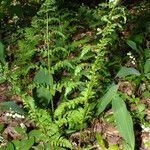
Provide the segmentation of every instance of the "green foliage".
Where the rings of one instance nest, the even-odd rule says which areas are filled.
[[[6,110],[4,111],[9,110],[22,114],[26,113],[25,112],[24,109],[20,107],[13,101],[8,101],[6,102],[0,102],[0,110]]]
[[[104,142],[100,134],[98,133],[96,133],[96,138],[101,149],[104,149],[102,150],[106,149],[105,146]]]
[[[78,27],[86,28],[76,20],[82,19],[82,17],[75,14],[79,12],[68,13],[67,9],[58,10],[55,1],[46,1],[42,6],[38,14],[38,16],[33,18],[32,27],[25,30],[26,41],[21,40],[19,43],[19,50],[16,56],[16,62],[13,63],[19,67],[18,68],[18,77],[27,75],[30,70],[32,65],[27,64],[27,61],[31,62],[32,57],[40,56],[41,64],[35,62],[32,67],[39,71],[37,71],[33,81],[32,87],[35,92],[34,97],[28,96],[23,94],[22,97],[25,107],[29,110],[29,114],[32,119],[45,135],[45,142],[50,141],[50,145],[53,147],[66,147],[72,149],[71,143],[63,136],[68,129],[73,130],[80,130],[85,127],[88,119],[89,119],[93,109],[92,102],[100,96],[95,93],[102,91],[99,87],[101,74],[103,70],[105,53],[107,53],[107,47],[111,44],[112,40],[110,36],[114,33],[116,28],[121,27],[121,23],[125,21],[124,13],[124,9],[120,7],[113,7],[108,4],[100,5],[94,13],[98,14],[101,7],[106,9],[111,13],[108,13],[102,18],[99,26],[98,33],[93,28],[89,27],[90,36],[86,35],[82,36],[76,31]],[[58,93],[59,95],[58,104],[55,102],[55,98]],[[91,44],[94,36],[98,36],[95,40],[95,44]],[[47,109],[40,107],[44,102]],[[75,39],[72,38],[73,34],[76,34]],[[43,16],[47,16],[43,20]],[[84,5],[83,7],[79,9],[84,9]],[[90,23],[90,18],[88,18]],[[18,61],[20,62],[18,66]]]
[[[116,97],[115,99],[112,99],[112,108],[116,122],[118,130],[119,130],[121,135],[125,141],[126,143],[124,145],[126,150],[130,150],[128,149],[134,150],[135,142],[134,132],[133,128],[133,124],[132,119],[128,111],[127,110],[126,106],[124,102],[120,97]]]
[[[119,95],[117,91],[118,91],[118,85],[114,85],[112,86],[111,86],[103,97],[98,101],[97,108],[97,114],[99,114],[103,112],[106,107],[109,103],[112,103],[112,108],[117,127],[121,135],[125,141],[125,149],[129,149],[133,150],[134,148],[135,141],[134,140],[134,135],[133,124],[132,119],[126,107],[124,102],[120,96]]]
[[[0,41],[0,61],[3,65],[5,62],[5,58],[4,51],[4,47],[2,43]]]
[[[150,58],[146,60],[144,67],[144,73],[146,74],[150,73]]]
[[[45,144],[36,146],[37,149],[41,149],[45,147],[48,149],[64,149],[66,148],[73,149],[72,143],[68,139],[69,134],[67,134],[67,130],[76,131],[80,131],[87,126],[89,120],[94,114],[94,108],[98,99],[97,114],[102,113],[111,101],[116,122],[121,135],[131,150],[134,148],[134,140],[132,120],[128,112],[122,99],[116,100],[118,97],[118,85],[113,85],[109,87],[106,94],[101,98],[103,90],[101,86],[105,79],[102,74],[107,74],[105,58],[107,56],[109,49],[116,41],[115,35],[122,29],[122,24],[126,22],[125,11],[123,7],[117,6],[119,1],[101,4],[95,8],[89,8],[88,6],[84,6],[71,10],[67,8],[61,8],[61,4],[54,0],[46,0],[42,5],[36,16],[35,15],[32,19],[31,27],[27,27],[22,31],[22,38],[18,41],[15,54],[11,53],[13,55],[14,59],[9,67],[4,73],[7,81],[11,84],[15,92],[14,93],[21,96],[24,106],[28,111],[30,117],[36,124],[39,129],[37,132],[29,133],[29,137],[20,141],[13,141],[14,145],[21,150],[25,143],[28,145],[28,149],[33,146],[34,142],[40,139]],[[124,77],[128,75],[136,75],[140,76],[139,72],[133,68],[127,68],[123,67],[117,75],[119,77]],[[128,41],[128,45],[135,50],[136,45]],[[146,61],[145,68],[146,72],[150,72],[148,67],[149,61]],[[117,105],[121,106],[121,109],[117,111],[116,108]],[[38,139],[36,136],[38,134],[43,135]],[[121,114],[120,119],[117,115],[118,111]],[[123,124],[122,120],[126,120],[127,124]],[[125,132],[127,130],[131,131],[131,133]],[[115,38],[111,38],[113,34]],[[100,141],[100,137],[96,136]]]
[[[143,91],[142,96],[149,97],[149,91],[148,84],[150,72],[150,51],[148,43],[145,48],[144,45],[146,33],[140,33],[137,26],[137,31],[128,37],[123,37],[122,26],[126,21],[126,13],[124,7],[121,6],[119,0],[114,1],[110,0],[109,3],[101,3],[95,7],[92,7],[96,1],[86,1],[81,5],[82,1],[65,1],[47,0],[43,1],[35,0],[19,2],[21,1],[0,0],[0,16],[2,29],[0,32],[3,38],[0,44],[0,83],[9,84],[11,93],[16,94],[21,97],[25,108],[28,112],[29,117],[35,122],[37,129],[25,134],[22,140],[14,140],[7,143],[6,149],[35,149],[39,150],[46,149],[75,149],[69,139],[72,132],[80,132],[78,147],[80,149],[90,149],[94,148],[81,142],[83,129],[89,126],[89,121],[95,114],[99,115],[107,109],[112,104],[113,115],[109,119],[117,126],[124,143],[124,149],[129,149],[133,150],[135,145],[133,127],[133,123],[137,117],[143,124],[145,113],[146,105],[141,103],[137,93],[133,93],[129,96],[121,91],[120,87],[122,80],[126,80],[133,81],[135,85],[135,92],[142,83],[146,83]],[[9,101],[0,103],[0,110],[7,110],[11,109],[19,113],[24,113],[24,109],[22,109],[14,102]],[[132,50],[137,59],[135,63],[124,66],[124,61],[126,61],[126,57],[122,56],[124,52],[127,48]],[[118,150],[118,145],[112,145],[106,146],[100,134],[96,133],[96,137],[97,141],[102,149]],[[127,109],[126,105],[136,106],[137,110],[132,112],[133,122]],[[115,74],[115,80],[119,80],[118,84],[111,84],[107,89],[105,94],[103,94],[108,84]],[[144,30],[149,33],[149,22],[147,18],[146,25],[142,26]],[[126,47],[120,47],[121,42],[126,43]],[[121,67],[117,75],[114,70]],[[122,55],[117,54],[120,48]],[[21,26],[26,28],[20,28]],[[95,113],[95,107],[97,108]]]
[[[127,67],[129,68],[125,67],[122,67],[119,71],[116,76],[119,77],[125,77],[129,75],[133,75],[140,76],[141,75],[140,72],[138,72],[135,68]]]
[[[118,90],[118,85],[111,85],[108,90],[106,94],[100,99],[98,100],[97,109],[97,114],[99,114],[103,112],[106,108],[108,104],[112,101],[113,97],[114,99]]]

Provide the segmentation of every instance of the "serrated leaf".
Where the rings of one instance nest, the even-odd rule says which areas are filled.
[[[132,49],[137,51],[138,50],[137,47],[136,43],[130,40],[127,40],[126,42]]]
[[[80,57],[81,60],[84,56],[85,55],[90,51],[91,47],[91,45],[86,45],[88,46],[84,46],[84,48],[82,50]]]
[[[19,107],[17,103],[13,101],[7,101],[5,102],[0,102],[0,110],[11,110],[21,114],[24,114],[25,112],[23,108]]]
[[[101,98],[98,100],[97,107],[97,113],[96,114],[98,115],[104,111],[107,106],[112,100],[116,95],[117,94],[118,86],[119,85],[112,85],[108,90],[106,94]]]
[[[139,71],[134,68],[130,67],[129,68],[125,67],[122,67],[117,74],[116,77],[125,77],[129,75],[133,75],[140,76],[141,75]]]
[[[23,95],[22,96],[24,97],[22,97],[24,101],[27,101],[25,102],[29,105],[26,107],[30,107],[30,109],[34,110],[35,108],[35,102],[33,98],[34,97],[32,97],[28,95],[29,96]]]
[[[144,67],[144,73],[146,74],[150,72],[150,58],[146,60]]]
[[[4,47],[2,43],[0,41],[0,61],[2,64],[6,64],[5,63],[4,50]]]
[[[135,142],[134,132],[133,127],[133,122],[131,117],[127,109],[124,101],[119,96],[117,97],[116,98],[112,100],[112,108],[114,116],[116,121],[117,127],[121,135],[125,141],[126,143],[126,147],[127,147],[129,148],[125,150],[134,150]]]

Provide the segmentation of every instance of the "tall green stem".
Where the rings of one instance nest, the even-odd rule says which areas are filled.
[[[48,11],[46,14],[47,23],[46,24],[46,36],[47,48],[48,62],[48,71],[49,77],[51,74],[51,70],[50,72],[51,64],[51,57],[50,59],[51,54],[49,46],[49,28],[48,21],[49,23],[48,18],[49,20]],[[53,100],[54,99],[50,98],[51,103],[52,115],[54,113],[54,109]],[[49,85],[49,91],[51,94],[51,87],[50,86],[52,85]]]

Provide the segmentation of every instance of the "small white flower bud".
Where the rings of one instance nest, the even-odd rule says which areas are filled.
[[[26,127],[24,123],[20,123],[21,128],[25,128]]]
[[[99,28],[97,28],[97,31],[101,31],[101,29]]]
[[[130,54],[129,58],[133,59],[133,56],[131,55]]]
[[[8,117],[9,115],[9,113],[7,113],[4,115]]]
[[[14,116],[12,115],[14,114],[9,114],[10,117]]]
[[[130,62],[134,65],[135,65],[135,62],[133,61]]]
[[[133,54],[130,52],[128,52],[127,55],[130,56]]]
[[[20,117],[23,119],[26,117],[23,115]]]
[[[12,118],[16,118],[16,116],[14,115],[12,115]]]

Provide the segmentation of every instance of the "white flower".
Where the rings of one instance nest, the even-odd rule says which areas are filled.
[[[23,115],[20,117],[24,119],[26,117]]]
[[[134,65],[135,65],[135,62],[133,61],[130,62]]]
[[[16,116],[14,115],[12,115],[12,118],[16,118]]]
[[[20,123],[21,128],[25,128],[26,127],[24,123]]]
[[[127,55],[130,56],[133,54],[130,52],[128,52]]]
[[[128,57],[131,59],[133,59],[133,56],[131,55]]]
[[[99,28],[97,28],[97,31],[101,31],[101,29]]]
[[[144,125],[141,126],[143,130],[143,132],[150,132],[150,127],[145,127]]]
[[[10,113],[9,116],[12,117],[14,115]]]
[[[7,113],[4,115],[8,117],[8,116],[11,114]]]

